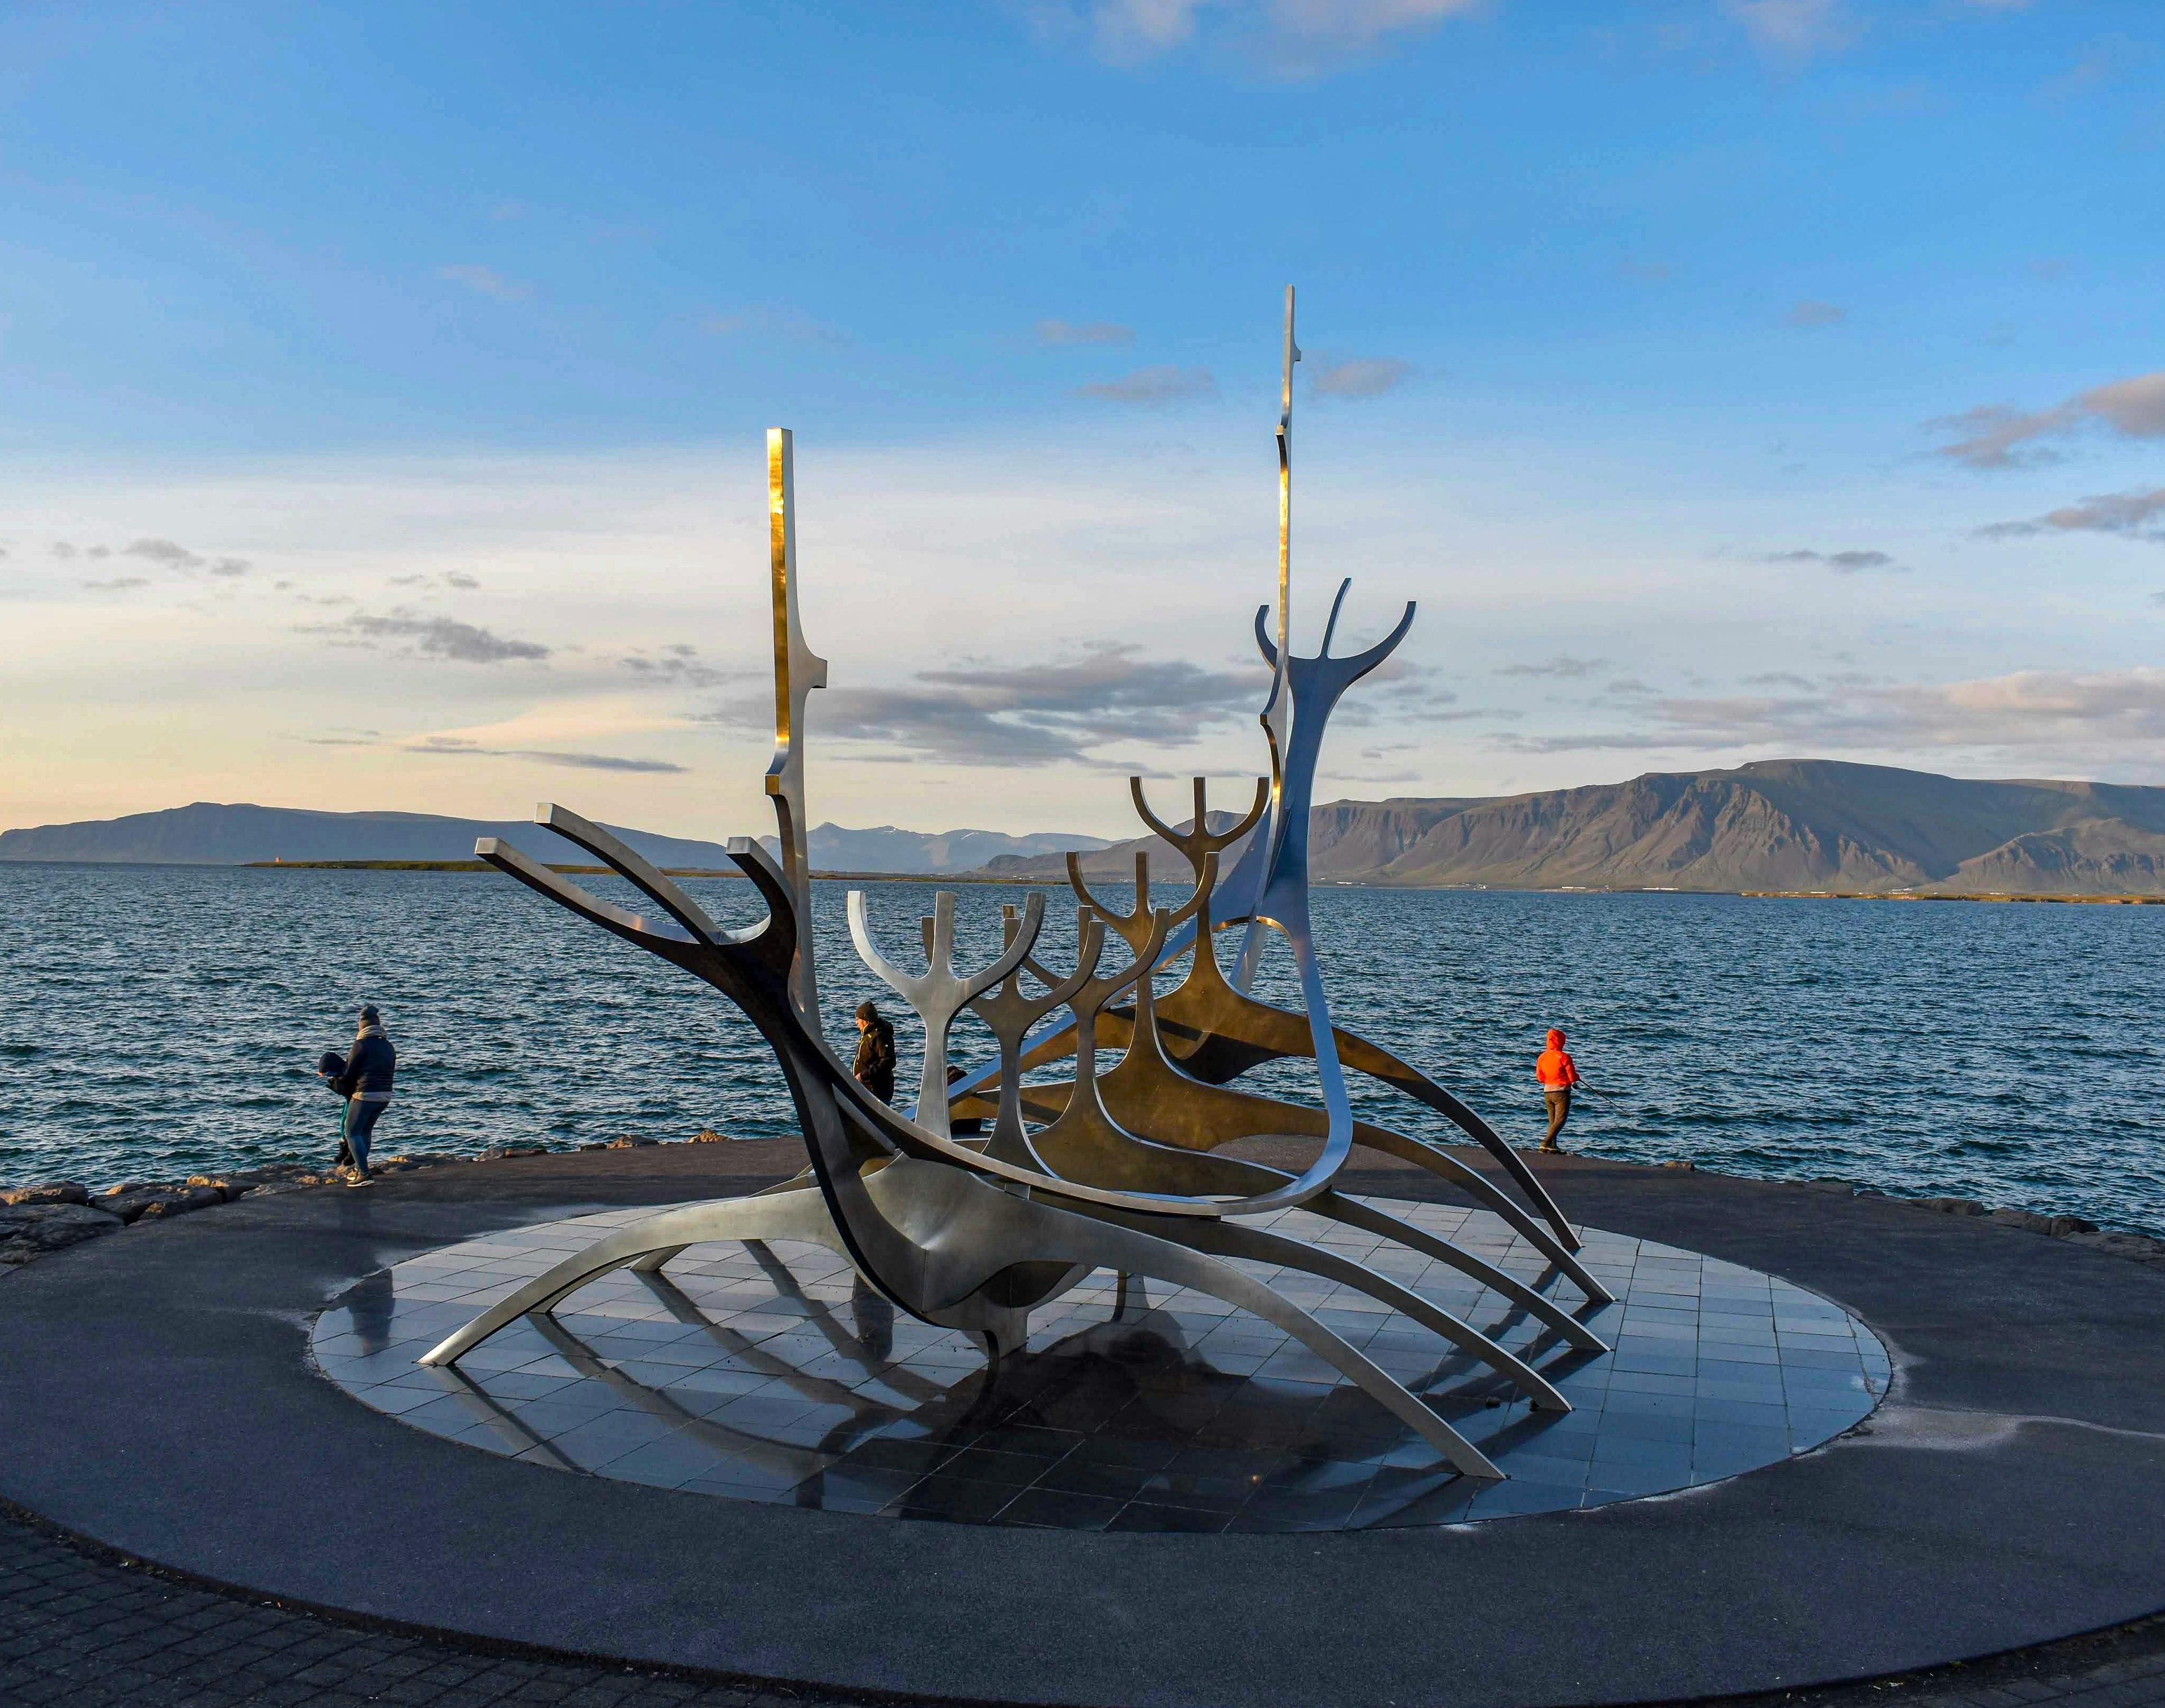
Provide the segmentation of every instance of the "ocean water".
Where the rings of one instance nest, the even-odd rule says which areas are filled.
[[[1313,911],[1336,1020],[1426,1069],[1517,1142],[1534,1142],[1542,1123],[1531,1068],[1546,1025],[1566,1026],[1588,1085],[1564,1136],[1567,1148],[1643,1162],[1682,1157],[1730,1173],[1785,1178],[1839,1177],[1903,1195],[1957,1194],[2165,1235],[2165,1030],[2159,1022],[2165,908],[1907,904],[1685,895],[1335,889],[1318,889]],[[339,1106],[313,1077],[319,1053],[346,1046],[359,1002],[379,1002],[399,1052],[398,1094],[377,1136],[384,1152],[689,1136],[705,1125],[741,1137],[794,1131],[781,1077],[750,1025],[714,992],[495,874],[0,864],[0,1183],[66,1175],[98,1183],[331,1155]],[[840,884],[821,884],[815,904],[830,1035],[847,1041],[849,1010],[869,995],[898,1020],[903,1086],[915,1083],[914,1021],[854,955]],[[870,911],[889,957],[909,966],[933,884],[869,885]],[[998,944],[1000,905],[1022,891],[970,885],[959,889],[960,961],[981,965]],[[1354,1079],[1359,1114],[1420,1133],[1443,1131],[1422,1110]],[[750,885],[721,878],[688,885],[727,923],[757,916]],[[1072,904],[1051,894],[1044,957],[1072,965]],[[1280,1062],[1241,1082],[1299,1094],[1307,1069]],[[1285,999],[1284,966],[1272,962],[1259,993]]]

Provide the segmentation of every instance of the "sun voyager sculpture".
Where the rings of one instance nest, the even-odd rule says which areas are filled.
[[[777,749],[765,782],[777,818],[779,862],[752,838],[731,839],[727,852],[763,897],[768,916],[751,930],[725,930],[682,888],[608,831],[557,805],[535,815],[643,892],[659,913],[635,914],[602,899],[493,837],[477,843],[477,856],[587,920],[704,980],[740,1008],[774,1052],[790,1089],[810,1164],[798,1178],[766,1192],[668,1210],[616,1231],[516,1290],[422,1357],[424,1365],[450,1365],[503,1328],[619,1268],[656,1272],[687,1247],[711,1241],[801,1240],[842,1253],[867,1285],[918,1319],[982,1336],[993,1360],[1025,1345],[1030,1313],[1104,1268],[1198,1291],[1266,1320],[1328,1362],[1469,1477],[1502,1478],[1493,1462],[1435,1410],[1322,1322],[1230,1259],[1306,1273],[1369,1295],[1483,1364],[1543,1411],[1569,1410],[1567,1399],[1527,1361],[1420,1294],[1329,1249],[1252,1225],[1256,1216],[1293,1206],[1451,1265],[1583,1353],[1609,1348],[1558,1299],[1445,1239],[1343,1193],[1335,1183],[1357,1146],[1426,1168],[1504,1220],[1593,1307],[1613,1298],[1578,1259],[1578,1235],[1524,1162],[1474,1111],[1410,1064],[1332,1024],[1309,916],[1308,835],[1314,776],[1329,714],[1343,693],[1388,656],[1412,625],[1413,604],[1380,644],[1348,657],[1329,651],[1349,582],[1340,587],[1316,656],[1290,650],[1290,506],[1293,296],[1288,287],[1279,447],[1280,534],[1277,608],[1257,610],[1255,636],[1273,676],[1262,722],[1272,769],[1239,821],[1213,830],[1202,778],[1185,829],[1162,821],[1131,778],[1138,814],[1190,867],[1191,891],[1176,908],[1153,907],[1146,855],[1137,854],[1134,903],[1119,910],[1090,892],[1072,854],[1067,873],[1079,904],[1076,966],[1063,973],[1035,959],[1046,899],[1004,908],[1004,952],[974,972],[954,966],[955,895],[941,892],[923,927],[925,971],[907,973],[874,942],[861,892],[849,895],[849,922],[860,955],[915,1011],[925,1031],[922,1080],[913,1114],[879,1100],[853,1078],[824,1035],[817,1000],[804,772],[807,697],[828,679],[799,623],[791,434],[772,429],[767,440]],[[1495,1158],[1516,1197],[1436,1143],[1353,1119],[1345,1076],[1350,1068],[1437,1112]],[[1321,1095],[1313,1105],[1240,1090],[1230,1083],[1261,1062],[1311,1058]],[[1291,947],[1304,1002],[1298,1012],[1262,1002],[1249,992],[1271,930]],[[948,1034],[966,1008],[982,1019],[998,1045],[995,1058],[947,1083]],[[1313,1158],[1296,1172],[1220,1154],[1233,1141],[1256,1136],[1314,1141]],[[953,1110],[988,1113],[989,1134],[958,1139],[950,1127]],[[1072,1058],[1066,1083],[1025,1083],[1026,1073]],[[1219,934],[1238,931],[1230,976],[1219,960]],[[1219,857],[1244,844],[1229,872]],[[1100,1049],[1120,1057],[1101,1073]]]

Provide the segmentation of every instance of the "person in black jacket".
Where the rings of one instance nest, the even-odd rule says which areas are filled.
[[[897,1060],[893,1026],[880,1015],[875,1004],[867,999],[856,1010],[856,1021],[860,1035],[852,1067],[853,1077],[882,1102],[893,1103]]]
[[[361,1009],[354,1046],[340,1073],[327,1077],[330,1089],[347,1100],[342,1130],[341,1161],[350,1161],[352,1171],[349,1184],[366,1184],[371,1178],[367,1164],[372,1132],[392,1098],[397,1053],[384,1031],[378,1008],[370,1004]]]

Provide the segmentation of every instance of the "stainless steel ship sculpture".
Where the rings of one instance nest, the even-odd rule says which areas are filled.
[[[1589,1353],[1607,1348],[1559,1299],[1440,1237],[1340,1191],[1335,1183],[1357,1146],[1429,1169],[1507,1223],[1589,1307],[1612,1297],[1578,1258],[1578,1235],[1519,1156],[1457,1099],[1407,1062],[1331,1024],[1308,906],[1308,829],[1314,777],[1327,717],[1342,693],[1388,656],[1412,625],[1413,604],[1379,645],[1348,657],[1329,654],[1346,587],[1341,586],[1317,656],[1290,651],[1290,514],[1293,292],[1288,288],[1280,424],[1280,568],[1274,636],[1259,609],[1256,636],[1273,679],[1262,720],[1272,771],[1238,823],[1212,829],[1201,778],[1185,830],[1161,821],[1131,779],[1137,813],[1187,861],[1193,883],[1177,907],[1153,907],[1146,857],[1137,856],[1134,904],[1119,910],[1089,892],[1073,855],[1067,872],[1079,905],[1076,966],[1064,974],[1034,959],[1046,905],[1042,894],[1006,909],[1004,952],[975,972],[954,966],[954,895],[941,893],[923,928],[926,971],[907,974],[875,944],[860,893],[849,896],[851,931],[866,963],[911,1004],[924,1026],[924,1068],[914,1115],[880,1101],[854,1079],[824,1037],[818,1010],[804,784],[805,704],[828,667],[806,645],[799,622],[790,434],[767,436],[777,746],[765,783],[777,820],[779,862],[749,837],[731,840],[727,851],[765,899],[767,918],[749,930],[724,930],[684,890],[610,833],[559,806],[536,815],[649,897],[658,914],[635,914],[597,897],[494,838],[477,843],[477,856],[572,911],[712,984],[744,1012],[775,1052],[788,1083],[810,1162],[798,1178],[763,1193],[669,1210],[618,1231],[519,1289],[424,1356],[424,1364],[450,1365],[503,1327],[619,1268],[656,1272],[687,1247],[714,1241],[802,1240],[843,1253],[866,1284],[922,1321],[982,1336],[994,1360],[1027,1342],[1030,1313],[1103,1268],[1198,1290],[1268,1321],[1335,1368],[1467,1475],[1503,1473],[1444,1417],[1323,1323],[1231,1260],[1248,1260],[1342,1284],[1396,1310],[1484,1365],[1542,1410],[1568,1410],[1568,1400],[1524,1357],[1383,1273],[1245,1220],[1290,1205],[1398,1243],[1490,1287],[1556,1342]],[[1350,1067],[1439,1113],[1499,1162],[1514,1196],[1437,1144],[1352,1118],[1344,1074]],[[1229,1084],[1253,1066],[1284,1057],[1314,1060],[1320,1107],[1257,1095]],[[1301,1012],[1266,1004],[1249,992],[1269,930],[1291,946],[1304,1001]],[[949,1028],[966,1008],[982,1018],[998,1044],[994,1059],[947,1084]],[[1251,1136],[1314,1141],[1312,1161],[1290,1170],[1219,1154]],[[1072,1057],[1066,1083],[1025,1084],[1031,1068]],[[990,1119],[987,1136],[953,1137],[956,1111]],[[1218,934],[1242,931],[1231,978],[1218,961]],[[1183,955],[1189,965],[1170,991],[1153,988]],[[1245,838],[1245,851],[1222,876],[1219,857]],[[1106,965],[1114,938],[1127,951],[1124,964]],[[1100,1073],[1100,1048],[1123,1053]]]

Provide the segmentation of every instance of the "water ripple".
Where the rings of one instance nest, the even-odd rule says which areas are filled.
[[[1842,1177],[1906,1194],[1954,1194],[2165,1232],[2165,1144],[2157,1099],[2165,1050],[2157,1023],[2165,909],[2006,904],[1958,906],[1695,896],[1329,889],[1314,894],[1317,930],[1339,1020],[1425,1068],[1521,1143],[1540,1131],[1531,1063],[1547,1025],[1567,1026],[1589,1085],[1567,1136],[1576,1148],[1639,1161],[1683,1157],[1738,1174]],[[751,1029],[712,993],[493,875],[13,865],[0,879],[0,1181],[71,1173],[98,1181],[329,1155],[340,1109],[313,1078],[315,1054],[343,1045],[359,1001],[382,1002],[400,1051],[399,1098],[381,1131],[392,1148],[591,1141],[628,1131],[681,1138],[706,1125],[742,1137],[794,1131],[780,1076]],[[850,949],[840,885],[820,885],[816,904],[831,1033],[846,1038],[850,1009],[868,994],[899,1010]],[[902,956],[934,886],[891,883],[869,892],[882,941]],[[963,888],[959,934],[966,962],[994,952],[1006,889]],[[748,885],[716,879],[689,886],[728,924],[756,917]],[[1386,1091],[1356,1084],[1358,1114],[1425,1131],[1425,1118]],[[1052,961],[1072,951],[1073,913],[1054,897],[1046,935]],[[1303,1065],[1277,1062],[1251,1076],[1257,1089],[1307,1089]],[[1262,988],[1288,1000],[1288,967],[1273,960]],[[985,1034],[966,1020],[957,1046],[982,1048]]]

